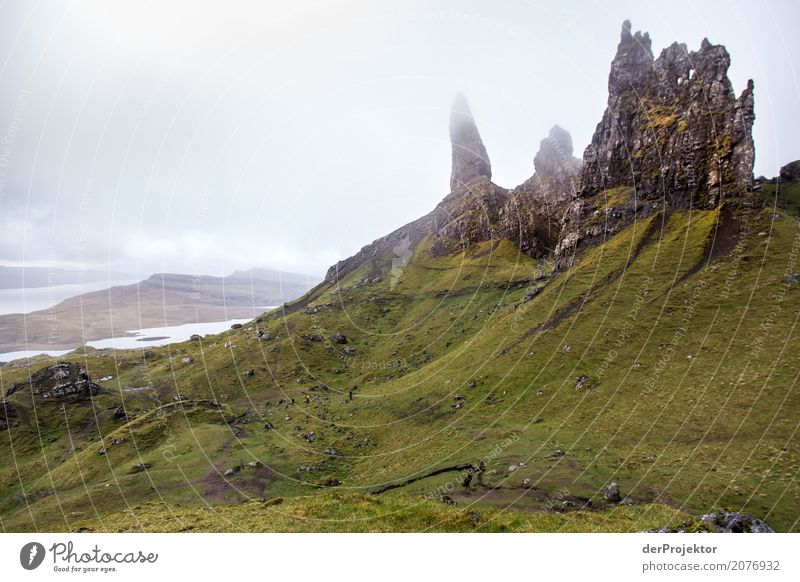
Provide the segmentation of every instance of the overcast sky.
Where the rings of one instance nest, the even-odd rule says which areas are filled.
[[[376,1],[306,2],[48,1],[11,0],[0,6],[0,264],[78,266],[144,274],[160,271],[224,274],[236,269],[263,265],[319,275],[332,263],[433,208],[448,191],[449,177],[448,107],[458,89],[466,93],[492,162],[495,182],[510,188],[529,178],[538,144],[555,122],[570,131],[580,158],[606,105],[608,71],[624,18],[651,34],[655,54],[675,40],[697,50],[703,37],[725,45],[732,56],[731,78],[738,94],[753,77],[756,91],[756,175],[774,176],[781,165],[800,156],[800,86],[794,58],[800,54],[800,9],[795,1],[688,2]]]

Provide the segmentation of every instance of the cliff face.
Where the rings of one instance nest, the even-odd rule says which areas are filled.
[[[736,97],[727,74],[731,60],[725,48],[704,39],[698,51],[688,52],[685,44],[673,43],[654,60],[648,33],[631,33],[631,22],[625,21],[609,77],[609,94],[607,108],[585,152],[577,189],[579,195],[564,219],[564,227],[557,251],[561,262],[588,240],[614,233],[635,215],[642,217],[664,208],[712,208],[748,190],[751,185],[754,150],[752,127],[754,119],[753,84],[751,80],[740,96]]]
[[[730,58],[724,47],[703,41],[699,51],[688,53],[685,44],[674,43],[653,60],[649,35],[639,33],[632,36],[628,20],[623,26],[621,38],[610,72],[608,106],[584,155],[584,165],[579,187],[582,197],[591,196],[601,190],[621,186],[635,186],[639,196],[645,198],[668,198],[675,205],[713,207],[731,191],[743,191],[751,184],[754,149],[751,131],[754,119],[752,80],[738,99],[727,76]]]
[[[572,135],[557,125],[550,130],[549,135],[540,142],[540,148],[534,159],[534,175],[512,191],[508,200],[501,212],[504,237],[515,242],[524,253],[534,257],[541,257],[551,252],[557,241],[561,228],[560,219],[568,205],[576,197],[576,179],[582,162],[573,155]]]

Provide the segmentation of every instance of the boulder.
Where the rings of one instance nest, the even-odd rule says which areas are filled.
[[[763,521],[750,515],[737,512],[718,512],[701,516],[701,521],[710,525],[716,531],[720,533],[774,533],[773,529]]]
[[[619,503],[622,501],[622,497],[619,486],[616,482],[612,482],[607,486],[603,492],[603,497],[607,502],[612,503]]]

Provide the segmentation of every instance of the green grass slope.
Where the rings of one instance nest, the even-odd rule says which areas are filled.
[[[430,239],[423,239],[408,261],[390,254],[354,271],[336,285],[321,285],[297,301],[236,330],[143,353],[88,350],[65,358],[85,365],[95,380],[110,375],[102,393],[86,403],[33,400],[23,389],[8,399],[20,411],[13,427],[0,433],[0,448],[7,461],[0,468],[0,527],[6,531],[58,529],[186,531],[637,531],[691,521],[688,516],[721,509],[749,512],[781,531],[797,531],[800,517],[797,362],[799,288],[785,276],[797,270],[800,228],[788,209],[739,211],[683,211],[649,217],[587,252],[571,270],[553,275],[551,263],[531,260],[505,240],[484,242],[447,257],[432,256]],[[463,471],[445,469],[482,462],[486,468],[481,480],[462,486]],[[627,503],[612,507],[601,496],[610,482],[619,483]],[[3,390],[30,373],[26,368],[0,367]],[[124,403],[128,421],[113,414]],[[285,502],[265,505],[257,500],[279,498]],[[398,484],[377,496],[370,492]]]

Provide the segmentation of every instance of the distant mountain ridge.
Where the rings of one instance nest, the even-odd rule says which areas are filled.
[[[0,266],[0,289],[36,288],[60,285],[108,281],[116,281],[137,279],[133,274],[99,270],[87,270],[29,266]]]
[[[199,276],[169,273],[155,274],[135,284],[116,286],[75,296],[47,309],[27,314],[0,315],[0,352],[46,349],[56,350],[78,347],[85,342],[123,335],[127,330],[254,317],[263,312],[265,307],[279,305],[301,295],[318,281],[303,275],[260,269],[251,271],[237,271],[227,277]]]

